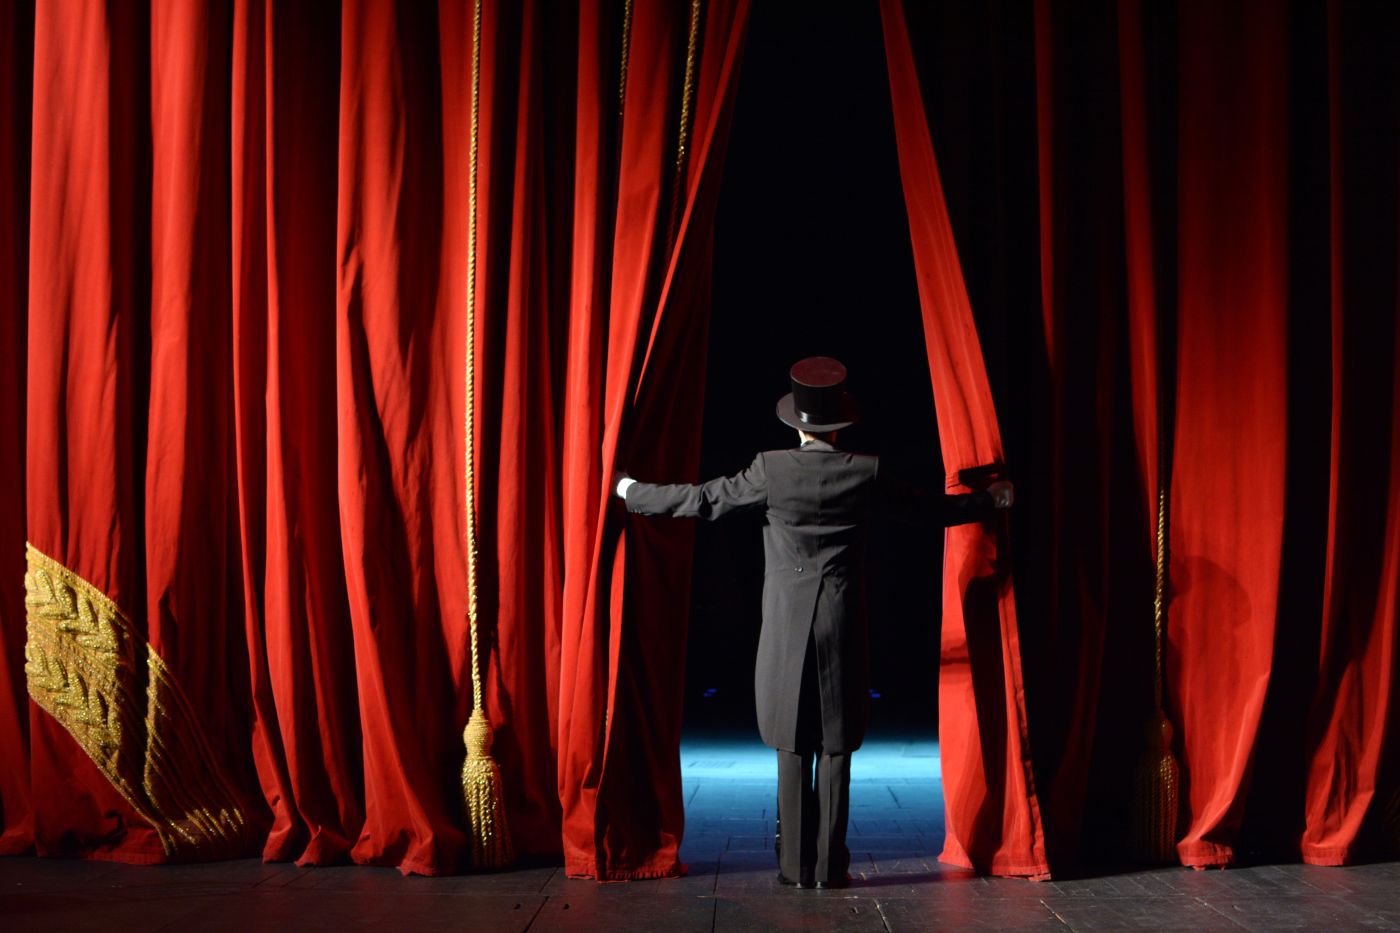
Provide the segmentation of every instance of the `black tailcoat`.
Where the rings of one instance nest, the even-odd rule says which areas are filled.
[[[845,452],[818,440],[796,449],[760,453],[741,474],[696,485],[661,485],[638,482],[627,489],[626,504],[631,513],[713,519],[740,508],[766,508],[763,608],[755,677],[758,725],[763,742],[774,748],[797,752],[797,723],[808,635],[815,641],[822,720],[822,750],[826,755],[854,751],[863,741],[868,715],[868,626],[865,606],[864,567],[868,521],[877,507],[939,527],[978,519],[991,502],[985,493],[962,496],[929,495],[879,479],[878,457]]]

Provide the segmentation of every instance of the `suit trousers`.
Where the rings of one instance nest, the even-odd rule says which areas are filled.
[[[850,859],[846,838],[849,809],[850,753],[827,754],[822,748],[822,717],[814,637],[809,636],[804,664],[798,719],[796,751],[778,750],[779,861],[781,874],[792,881],[807,884],[817,882],[841,884],[848,870]]]

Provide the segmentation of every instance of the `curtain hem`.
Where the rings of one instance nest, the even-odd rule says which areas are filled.
[[[689,872],[686,864],[677,860],[667,860],[660,862],[648,862],[637,868],[622,869],[618,868],[601,870],[594,864],[586,860],[577,860],[569,859],[564,866],[567,878],[605,882],[640,880],[652,880],[684,877]]]

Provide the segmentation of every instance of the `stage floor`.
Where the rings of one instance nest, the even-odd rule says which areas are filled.
[[[0,930],[10,933],[69,930],[140,931],[383,930],[543,931],[565,930],[732,931],[828,930],[874,931],[943,929],[1164,930],[1400,929],[1400,862],[1337,869],[1274,865],[1207,872],[1170,868],[1048,883],[978,878],[935,862],[942,820],[937,747],[930,739],[873,737],[854,758],[850,837],[855,885],[845,891],[802,891],[778,886],[772,847],[776,762],[754,735],[689,737],[682,748],[688,827],[682,853],[691,873],[683,879],[603,885],[566,879],[557,867],[526,868],[497,874],[438,878],[402,877],[396,870],[354,867],[304,869],[250,860],[203,865],[145,868],[94,862],[0,858]]]

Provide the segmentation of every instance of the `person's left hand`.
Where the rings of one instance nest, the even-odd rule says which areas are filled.
[[[995,509],[1005,509],[1011,507],[1014,501],[1014,487],[1010,481],[1003,480],[992,483],[986,491],[991,495]]]

